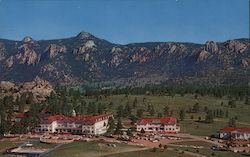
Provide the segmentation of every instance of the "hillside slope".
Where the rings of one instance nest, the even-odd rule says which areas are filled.
[[[86,32],[81,32],[76,36],[71,38],[52,40],[45,40],[35,41],[30,37],[26,37],[21,41],[15,41],[0,39],[0,80],[3,81],[23,82],[30,81],[37,77],[47,80],[54,84],[82,85],[88,82],[113,82],[124,85],[141,85],[151,83],[169,82],[182,83],[196,83],[225,84],[248,83],[250,76],[250,48],[249,39],[240,39],[230,40],[220,43],[209,41],[204,44],[165,42],[160,42],[138,43],[123,45],[114,44],[96,37]]]

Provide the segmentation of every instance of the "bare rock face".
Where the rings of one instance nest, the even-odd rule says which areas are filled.
[[[247,45],[245,45],[245,44],[240,42],[236,40],[229,40],[231,41],[227,42],[227,46],[229,47],[231,53],[232,52],[242,53],[247,49]]]
[[[217,43],[213,41],[209,41],[205,43],[205,51],[207,51],[213,53],[218,53],[219,52],[219,48]]]
[[[18,47],[18,52],[16,56],[16,58],[19,62],[19,63],[23,64],[27,63],[25,64],[31,65],[31,64],[33,65],[37,63],[38,61],[39,63],[40,58],[35,51],[31,48],[30,48],[28,44],[24,44]]]
[[[85,31],[81,32],[77,35],[77,38],[82,39],[88,39],[91,35],[87,32],[83,32]]]
[[[155,53],[159,55],[160,56],[165,53],[169,54],[170,55],[174,55],[178,54],[180,56],[185,55],[185,54],[187,50],[188,49],[184,46],[186,45],[180,44],[167,42],[165,43],[161,43],[155,47]]]
[[[5,58],[5,54],[4,53],[5,49],[4,44],[0,42],[0,61],[4,60]]]
[[[11,68],[13,66],[14,62],[14,58],[15,57],[11,56],[5,61],[5,65],[7,68]]]
[[[124,54],[122,54],[122,52],[121,48],[117,47],[113,47],[111,50],[112,57],[110,63],[111,65],[116,67],[120,65],[123,60],[124,56]]]
[[[199,63],[204,62],[212,55],[210,53],[204,50],[202,51],[201,51],[198,58],[196,63]]]
[[[21,84],[16,84],[6,81],[1,81],[0,86],[0,90],[3,91],[9,95],[12,95],[14,98],[14,100],[24,94],[32,93],[33,97],[33,101],[36,103],[39,103],[46,100],[46,98],[50,96],[51,92],[55,91],[53,89],[53,88],[49,82],[45,80],[43,80],[37,77],[34,81],[28,82]]]
[[[147,57],[141,54],[137,53],[135,54],[131,57],[130,63],[131,62],[137,62],[142,63],[146,62],[147,58]]]
[[[90,52],[98,50],[96,49],[96,45],[94,41],[93,40],[89,40],[85,43],[83,43],[85,44],[77,49],[74,49],[73,53],[76,54],[84,54],[86,52]]]
[[[27,36],[23,38],[25,39],[21,40],[25,43],[30,43],[35,41],[31,38],[32,37]]]
[[[36,103],[41,102],[46,100],[46,97],[50,97],[49,96],[53,90],[53,88],[48,81],[40,79],[41,78],[36,78],[34,81],[30,82],[24,83],[21,89],[20,90],[21,92],[25,92],[32,93],[34,97],[34,102]]]
[[[246,68],[250,66],[250,59],[249,58],[247,59],[242,59],[242,62],[241,60],[243,67],[245,67]]]
[[[110,61],[111,65],[114,65],[116,67],[123,61],[122,56],[121,54],[115,54],[112,56],[111,63]]]
[[[57,83],[64,84],[76,84],[76,81],[79,79],[72,75],[71,67],[64,62],[57,61],[53,63],[55,64],[50,64],[44,65],[39,72],[39,76],[45,76],[44,78],[48,80],[50,80],[52,77],[54,81],[55,79]],[[64,70],[61,70],[62,69]]]
[[[121,48],[117,47],[112,47],[111,52],[112,53],[118,53],[122,52]]]
[[[6,91],[8,91],[16,89],[16,87],[14,83],[7,81],[1,81],[0,84],[0,89]]]
[[[56,57],[59,53],[65,53],[66,52],[66,48],[63,44],[63,46],[54,44],[50,44],[46,49],[45,51],[49,53],[49,57],[52,58]]]

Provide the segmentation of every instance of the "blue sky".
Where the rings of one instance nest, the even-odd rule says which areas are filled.
[[[4,38],[16,40],[21,40],[25,36],[30,36],[36,40],[45,39],[54,39],[74,36],[81,31],[85,31],[112,42],[124,44],[135,42],[160,41],[180,41],[202,43],[209,40],[222,41],[236,38],[249,37],[249,0],[0,0],[0,38]]]

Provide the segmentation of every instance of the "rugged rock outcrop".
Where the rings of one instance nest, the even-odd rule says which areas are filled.
[[[228,47],[230,52],[242,53],[248,48],[249,44],[248,42],[248,46],[245,44],[236,40],[228,40],[230,41],[226,42],[226,46]]]
[[[219,47],[217,43],[213,41],[209,41],[205,43],[205,51],[213,53],[218,53],[219,51]]]
[[[0,42],[0,61],[4,60],[5,58],[4,50],[5,50],[4,44]]]
[[[197,58],[197,63],[200,63],[205,61],[212,55],[207,51],[204,50],[200,52],[202,53],[199,54],[198,60]]]
[[[74,49],[73,53],[76,54],[84,54],[86,52],[91,52],[97,50],[96,47],[96,45],[94,41],[93,40],[89,40],[77,49]]]
[[[124,45],[114,44],[102,39],[100,39],[86,32],[80,32],[77,36],[65,39],[36,41],[29,37],[24,38],[22,41],[15,41],[0,39],[0,80],[12,80],[15,82],[24,82],[35,79],[36,75],[55,84],[82,85],[86,82],[119,82],[120,85],[149,84],[157,82],[186,82],[226,84],[247,83],[250,79],[250,70],[249,66],[250,62],[250,48],[249,39],[240,39],[230,40],[223,42],[217,42],[209,41],[204,44],[169,42],[159,42],[137,43]]]
[[[13,66],[14,62],[14,58],[15,57],[11,56],[5,61],[5,65],[7,68],[11,68]]]
[[[36,51],[29,46],[31,45],[25,44],[22,45],[18,47],[18,52],[15,57],[19,62],[21,64],[25,64],[25,63],[29,65],[33,64],[33,65],[39,62],[40,58],[40,56],[35,52]]]
[[[62,45],[51,44],[46,48],[45,52],[49,53],[49,56],[51,59],[56,57],[59,53],[65,53],[66,51],[66,46]]]
[[[23,84],[16,84],[11,82],[5,81],[1,81],[0,86],[0,88],[1,94],[10,95],[12,95],[14,99],[14,100],[18,97],[20,98],[22,95],[27,94],[32,94],[33,96],[33,100],[35,103],[39,103],[46,100],[46,98],[50,96],[51,92],[53,92],[53,88],[51,84],[48,81],[40,79],[41,78],[36,78],[34,81],[22,83]]]

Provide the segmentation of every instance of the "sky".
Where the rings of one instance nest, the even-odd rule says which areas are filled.
[[[88,32],[98,37],[114,43],[124,44],[142,42],[169,41],[186,42],[203,43],[211,40],[218,41],[222,41],[239,38],[249,38],[249,0],[0,0],[0,38],[16,40],[21,40],[26,36],[30,36],[36,40],[56,39],[75,36],[82,31]]]

